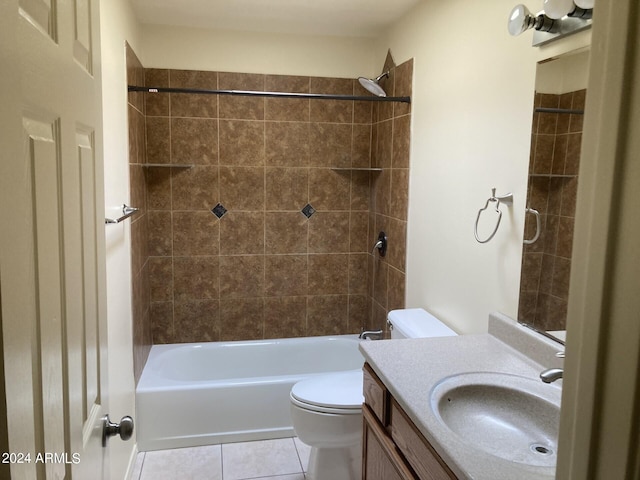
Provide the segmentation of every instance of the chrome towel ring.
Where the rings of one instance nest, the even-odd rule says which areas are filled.
[[[511,193],[496,197],[495,193],[496,189],[492,187],[492,194],[485,204],[485,206],[479,210],[474,227],[474,236],[479,243],[487,243],[493,238],[497,231],[502,217],[502,212],[499,208],[501,203],[509,206],[513,206],[513,194]],[[495,228],[488,238],[481,240],[478,235],[478,224],[482,212],[488,209],[490,203],[495,203],[495,211],[499,214]]]

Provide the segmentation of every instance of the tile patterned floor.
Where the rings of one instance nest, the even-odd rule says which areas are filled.
[[[138,454],[131,480],[172,480],[176,479],[195,480],[246,480],[251,479],[272,480],[304,480],[310,452],[310,448],[296,438],[280,439],[185,448],[144,452]]]

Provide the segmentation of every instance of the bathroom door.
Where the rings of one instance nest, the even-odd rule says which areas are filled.
[[[9,450],[0,460],[11,464],[11,479],[108,479],[108,449],[102,447],[102,418],[107,397],[106,380],[105,271],[103,170],[101,148],[100,74],[98,0],[1,0],[0,5],[0,263],[0,284]]]

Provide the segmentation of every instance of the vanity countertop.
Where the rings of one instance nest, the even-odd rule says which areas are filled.
[[[541,371],[548,368],[562,366],[562,360],[554,355],[565,349],[562,345],[544,337],[501,314],[490,314],[489,333],[431,338],[372,341],[360,342],[360,349],[366,360],[385,384],[398,403],[459,479],[523,480],[548,478],[555,479],[555,467],[530,465],[513,462],[472,447],[453,435],[433,414],[430,405],[431,390],[442,380],[453,375],[472,372],[494,372],[512,374],[537,379]],[[555,389],[561,381],[548,386]]]

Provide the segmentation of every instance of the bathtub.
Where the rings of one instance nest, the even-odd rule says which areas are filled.
[[[300,380],[330,372],[361,369],[364,361],[358,349],[358,337],[353,335],[268,340],[153,345],[136,390],[137,419],[136,423],[138,448],[142,451],[242,441],[280,438],[294,435],[289,412],[289,393],[292,386]]]

